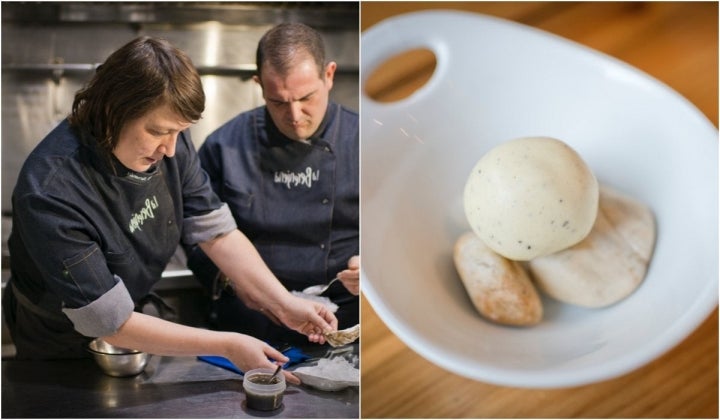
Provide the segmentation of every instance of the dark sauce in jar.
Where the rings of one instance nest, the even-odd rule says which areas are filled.
[[[271,411],[277,409],[281,406],[283,397],[283,390],[280,390],[276,393],[268,393],[256,392],[252,389],[245,389],[248,408],[261,411]],[[255,384],[262,385],[275,385],[281,383],[280,378],[275,377],[271,374],[255,374],[245,379]]]

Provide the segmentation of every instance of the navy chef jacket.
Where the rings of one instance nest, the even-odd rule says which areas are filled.
[[[139,300],[146,296],[156,282],[180,243],[192,244],[208,240],[233,230],[236,226],[229,211],[212,190],[206,173],[201,168],[194,147],[186,131],[178,136],[175,157],[166,157],[147,173],[129,171],[113,157],[112,161],[103,158],[93,146],[84,146],[66,119],[36,147],[25,162],[13,193],[13,226],[9,241],[11,276],[10,282],[25,315],[4,308],[11,331],[19,331],[20,344],[27,339],[21,331],[38,336],[36,350],[48,357],[77,353],[79,343],[86,342],[83,337],[95,337],[113,334],[128,318]],[[32,322],[31,318],[44,315],[45,322]],[[19,345],[18,356],[24,355]]]
[[[213,188],[223,201],[228,204],[238,226],[251,240],[268,266],[289,290],[301,290],[308,286],[327,282],[347,267],[348,260],[359,253],[359,133],[358,114],[330,101],[323,121],[317,131],[306,143],[289,139],[278,130],[264,106],[239,114],[210,135],[199,150],[199,156],[203,167],[209,174]],[[201,258],[196,251],[189,253],[189,266],[200,273]],[[349,295],[343,287],[334,289],[337,294]]]

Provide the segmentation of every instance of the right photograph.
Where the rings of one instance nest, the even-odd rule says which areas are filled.
[[[718,2],[361,2],[360,78],[361,196],[361,418],[718,418]]]

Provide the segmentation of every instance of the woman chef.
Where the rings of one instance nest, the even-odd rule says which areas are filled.
[[[237,228],[228,207],[216,197],[200,165],[187,129],[202,116],[205,99],[200,78],[187,55],[165,41],[141,36],[116,51],[97,70],[90,83],[76,94],[70,116],[56,127],[30,154],[20,173],[13,195],[13,228],[9,240],[11,276],[3,298],[4,316],[16,345],[18,359],[46,359],[86,357],[85,345],[94,337],[101,337],[111,344],[159,355],[222,355],[233,361],[242,370],[268,366],[287,361],[286,356],[253,337],[236,333],[211,331],[180,325],[134,311],[136,304],[149,293],[179,244],[197,244],[234,283],[233,287],[246,303],[309,337],[310,341],[324,343],[323,331],[337,329],[337,319],[323,306],[291,295],[274,277],[245,236]],[[286,373],[290,382],[299,382]]]

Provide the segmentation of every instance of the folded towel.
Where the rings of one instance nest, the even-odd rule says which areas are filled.
[[[239,374],[243,374],[243,372],[239,369],[227,358],[220,356],[203,355],[197,357],[198,360],[218,366],[225,369],[230,370]],[[289,361],[283,365],[283,368],[287,368],[291,366],[303,362],[311,357],[304,353],[299,349],[291,346],[290,348],[282,352],[285,356],[289,358]]]
[[[233,371],[239,374],[243,374],[243,372],[236,367],[229,359],[219,356],[198,356],[197,359],[225,369]]]

